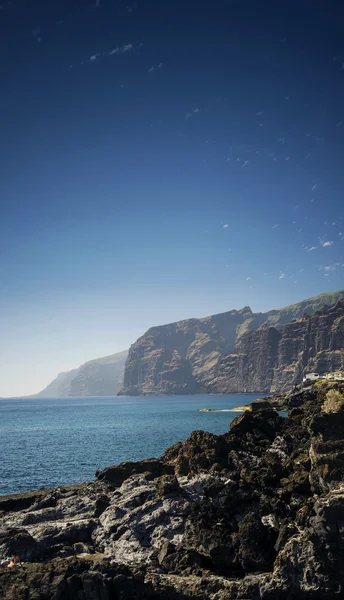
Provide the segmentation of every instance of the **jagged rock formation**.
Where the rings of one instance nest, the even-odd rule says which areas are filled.
[[[310,388],[295,397],[291,394],[284,396],[288,406],[296,406],[285,420],[270,408],[242,414],[232,422],[228,433],[218,436],[200,431],[193,432],[190,438],[168,449],[161,458],[114,466],[97,473],[97,481],[91,483],[0,498],[0,555],[17,551],[26,562],[23,569],[0,568],[0,597],[4,600],[129,600],[157,599],[161,600],[259,598],[263,600],[321,600],[344,597],[344,534],[343,525],[344,503],[344,394],[344,385],[335,384],[340,399],[332,409],[326,402],[327,386]]]
[[[219,367],[224,356],[231,371],[231,360],[237,368],[237,358],[231,356],[233,352],[239,353],[238,344],[243,340],[241,356],[247,350],[247,362],[251,364],[250,353],[254,354],[261,343],[260,359],[255,366],[254,385],[253,391],[270,391],[271,387],[272,372],[275,368],[273,352],[277,342],[279,328],[300,317],[305,313],[312,314],[321,307],[332,304],[344,296],[344,291],[331,294],[324,294],[285,308],[264,313],[253,313],[249,307],[201,319],[191,319],[150,329],[131,346],[126,364],[122,395],[141,395],[186,394],[229,391],[245,391],[246,385],[243,381],[226,389],[222,381],[225,374],[224,366]],[[259,338],[249,337],[249,333],[265,325],[276,329],[260,329]],[[293,351],[286,341],[285,355]],[[270,359],[265,359],[265,349]]]
[[[87,362],[78,368],[61,374],[43,390],[36,395],[36,397],[51,398],[78,396],[110,396],[117,395],[123,384],[125,363],[128,352],[127,350],[106,357],[93,360]]]
[[[344,300],[339,300],[334,306],[318,311],[311,316],[306,316],[279,329],[265,325],[254,331],[245,333],[236,345],[235,352],[225,356],[219,361],[213,381],[209,385],[209,390],[217,393],[246,392],[267,392],[282,391],[300,382],[305,371],[323,373],[344,369]]]

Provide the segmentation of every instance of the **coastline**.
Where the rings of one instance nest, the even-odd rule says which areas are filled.
[[[78,597],[82,600],[111,600],[115,597],[134,600],[211,600],[215,593],[218,600],[259,597],[264,600],[280,597],[288,598],[285,590],[292,592],[295,599],[337,597],[341,595],[342,534],[336,525],[338,514],[344,512],[342,431],[344,424],[344,386],[337,385],[335,390],[343,402],[330,406],[323,404],[331,387],[322,388],[310,387],[300,392],[286,394],[284,401],[290,412],[287,418],[280,417],[276,410],[257,402],[259,408],[245,411],[234,419],[226,433],[217,435],[198,430],[185,440],[168,448],[160,458],[120,463],[97,472],[94,481],[0,498],[0,553],[7,555],[17,551],[25,567],[9,570],[0,567],[0,597],[4,600],[29,597],[30,590],[35,589],[35,600],[61,600]],[[281,404],[281,397],[271,397],[271,403]],[[296,547],[298,552],[297,565],[294,560]]]

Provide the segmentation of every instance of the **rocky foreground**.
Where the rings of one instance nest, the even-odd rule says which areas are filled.
[[[270,408],[245,413],[234,420],[228,433],[218,436],[200,431],[194,431],[190,438],[168,449],[161,458],[113,466],[97,473],[95,482],[0,498],[0,556],[16,551],[25,563],[23,568],[0,568],[0,599],[5,600],[68,600],[215,599],[327,599],[344,597],[344,418],[344,385],[337,384],[331,394],[325,384],[288,397],[289,406],[294,406],[286,419]]]

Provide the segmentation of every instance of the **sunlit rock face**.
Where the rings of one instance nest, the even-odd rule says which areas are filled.
[[[124,395],[145,395],[250,392],[264,392],[281,390],[301,380],[304,368],[327,370],[341,367],[343,362],[341,325],[336,324],[333,319],[333,309],[328,309],[344,296],[344,291],[332,294],[325,294],[282,309],[263,313],[253,313],[248,306],[239,311],[232,311],[202,319],[191,319],[150,329],[131,346],[126,363],[123,388],[120,393]],[[309,322],[306,316],[324,308],[327,304],[328,316],[323,317],[319,315]],[[335,310],[340,312],[343,308],[341,303]]]

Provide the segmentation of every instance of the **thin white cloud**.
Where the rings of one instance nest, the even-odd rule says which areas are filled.
[[[309,252],[313,251],[317,249],[317,247],[313,246],[309,248],[308,248],[307,252]]]
[[[223,227],[225,229],[229,227],[229,225],[228,224],[224,224]]]
[[[189,119],[195,115],[196,115],[201,112],[201,109],[197,107],[190,112],[186,113],[185,118],[188,119]],[[207,141],[206,143],[208,143]]]
[[[138,8],[138,6],[136,2],[132,2],[132,3],[126,6],[125,8],[127,12],[131,15],[132,15],[134,11]]]
[[[31,31],[33,32],[32,33],[35,38],[38,44],[39,43],[41,42],[40,29],[35,29]]]
[[[279,224],[274,224],[272,227],[272,229],[275,229],[279,227]]]
[[[325,242],[321,242],[322,247],[328,247],[332,246],[334,242],[332,241],[323,241]]]
[[[248,159],[246,160],[242,163],[241,168],[245,168],[247,166],[251,163],[251,160]]]
[[[319,270],[322,270],[328,273],[329,272],[331,272],[336,270],[336,266],[332,265],[328,265],[326,266],[321,266],[320,265]]]
[[[154,65],[149,68],[148,71],[149,73],[153,73],[155,71],[163,68],[164,64],[165,63],[161,62],[158,65],[154,66]]]
[[[250,281],[251,279],[251,277],[246,277],[246,281]]]
[[[286,276],[286,274],[282,272],[279,276],[279,278],[280,280],[285,278]]]
[[[317,189],[318,185],[316,182],[312,187],[312,189],[311,187],[312,191],[315,191]]]
[[[97,53],[90,56],[90,62],[94,62],[99,58],[105,57],[108,56],[113,56],[118,54],[120,55],[128,52],[134,49],[134,45],[132,43],[128,43],[121,46],[114,47],[112,50],[105,52]]]

